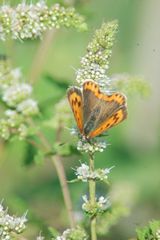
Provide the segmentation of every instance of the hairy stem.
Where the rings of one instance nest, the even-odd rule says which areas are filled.
[[[96,196],[96,182],[92,179],[90,179],[89,182],[89,193],[90,201],[91,205],[95,205],[96,198],[95,194]],[[96,227],[96,217],[97,216],[93,215],[90,220],[90,226],[91,236],[91,240],[97,240]],[[90,153],[89,156],[89,160],[90,172],[93,172],[94,170],[94,158],[93,154]]]
[[[73,214],[72,204],[70,195],[69,191],[66,177],[63,165],[61,159],[62,158],[58,155],[55,156],[51,158],[54,165],[56,169],[59,179],[61,186],[61,187],[63,194],[65,205],[67,210],[68,216],[70,223],[71,228],[74,228],[75,226],[75,222]]]

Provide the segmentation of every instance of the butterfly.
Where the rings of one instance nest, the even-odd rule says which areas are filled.
[[[120,93],[116,92],[110,95],[107,95],[100,91],[100,88],[98,84],[92,80],[86,80],[83,84],[82,89],[74,86],[68,89],[67,93],[69,102],[75,118],[79,131],[81,135],[84,139],[88,140],[102,134],[102,133],[126,119],[127,115],[126,97]]]

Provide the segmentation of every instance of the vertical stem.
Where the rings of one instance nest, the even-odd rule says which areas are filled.
[[[68,186],[66,176],[65,171],[63,166],[61,157],[59,155],[55,155],[57,156],[52,157],[52,160],[54,164],[57,171],[57,172],[61,186],[61,187],[63,194],[65,204],[68,215],[70,222],[71,229],[75,227],[75,221],[73,213],[72,203]],[[56,140],[58,143],[61,139],[61,136],[62,128],[61,124],[59,121],[59,126],[56,132]]]
[[[89,182],[89,193],[90,201],[91,205],[95,205],[96,198],[95,194],[96,196],[96,182],[92,179],[90,179]],[[91,240],[97,240],[96,227],[96,217],[97,216],[93,215],[90,220],[90,226],[91,236]],[[90,153],[89,156],[89,162],[90,172],[93,172],[94,170],[94,158],[93,154]]]
[[[53,163],[54,163],[59,179],[60,182],[63,195],[66,208],[68,215],[68,216],[70,223],[71,228],[74,228],[75,226],[75,222],[73,214],[72,204],[69,191],[67,183],[67,181],[63,165],[62,166],[62,162],[60,156],[57,155],[51,158]]]
[[[69,220],[70,224],[70,227],[73,228],[75,227],[75,219],[74,219],[72,203],[70,194],[67,182],[65,171],[61,160],[61,157],[58,155],[51,157],[52,162],[54,165],[57,172],[58,177],[60,182],[62,191],[65,204]],[[48,141],[45,137],[42,132],[39,132],[38,134],[43,144],[43,146],[45,146],[48,151],[52,148],[51,147]],[[60,136],[61,128],[60,126],[57,130],[57,141],[61,139],[59,139]]]

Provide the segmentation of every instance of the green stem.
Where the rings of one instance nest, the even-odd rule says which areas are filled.
[[[72,203],[70,193],[68,187],[65,171],[62,163],[61,158],[59,155],[55,155],[57,156],[51,157],[51,159],[56,169],[59,179],[63,195],[66,208],[67,211],[70,224],[70,227],[73,228],[75,227],[75,221],[73,213]]]
[[[90,179],[89,182],[89,194],[91,206],[92,205],[94,206],[96,202],[96,182],[94,180]],[[90,226],[91,236],[91,240],[97,240],[96,227],[96,217],[97,216],[93,215],[90,220]],[[89,160],[90,172],[93,172],[94,170],[94,158],[93,154],[90,153],[89,156]]]

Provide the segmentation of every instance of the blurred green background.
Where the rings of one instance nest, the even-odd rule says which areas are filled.
[[[63,29],[55,32],[50,48],[44,51],[44,63],[39,72],[38,78],[34,85],[34,96],[43,106],[42,116],[49,119],[54,113],[54,106],[65,94],[65,89],[58,86],[54,83],[61,82],[73,85],[75,77],[75,71],[80,65],[80,57],[84,55],[86,47],[95,30],[101,26],[102,22],[118,19],[119,23],[119,29],[113,51],[108,75],[119,73],[128,73],[132,75],[141,75],[151,86],[151,96],[145,99],[136,96],[128,97],[128,119],[121,125],[109,131],[108,142],[111,144],[105,152],[96,156],[96,167],[106,167],[115,166],[110,175],[111,189],[111,196],[118,201],[123,202],[130,208],[130,213],[127,217],[123,217],[110,231],[108,238],[122,240],[130,238],[135,235],[135,227],[143,225],[152,219],[160,219],[160,121],[160,100],[159,95],[160,83],[159,79],[160,73],[160,30],[159,26],[160,18],[159,10],[160,6],[160,0],[147,1],[143,0],[83,0],[75,1],[75,5],[80,13],[86,16],[86,20],[89,26],[89,31],[84,33]],[[67,227],[67,220],[62,196],[58,179],[54,167],[48,159],[42,164],[25,165],[26,156],[29,150],[27,144],[23,142],[16,141],[6,143],[0,142],[0,197],[13,213],[21,214],[28,208],[29,225],[26,231],[26,236],[32,237],[50,226],[56,227],[61,230]],[[42,44],[40,40],[17,42],[9,41],[5,43],[0,42],[0,53],[9,55],[14,67],[20,67],[26,79],[30,79],[31,74],[38,50]],[[69,184],[76,213],[80,211],[82,201],[81,196],[87,192],[87,185],[81,183]],[[64,158],[64,163],[68,180],[75,176],[72,169],[79,165],[79,160],[84,158],[81,155],[76,158]],[[54,139],[54,129],[48,129],[50,137]],[[21,1],[12,1],[13,5]],[[47,1],[51,4],[56,1]]]

